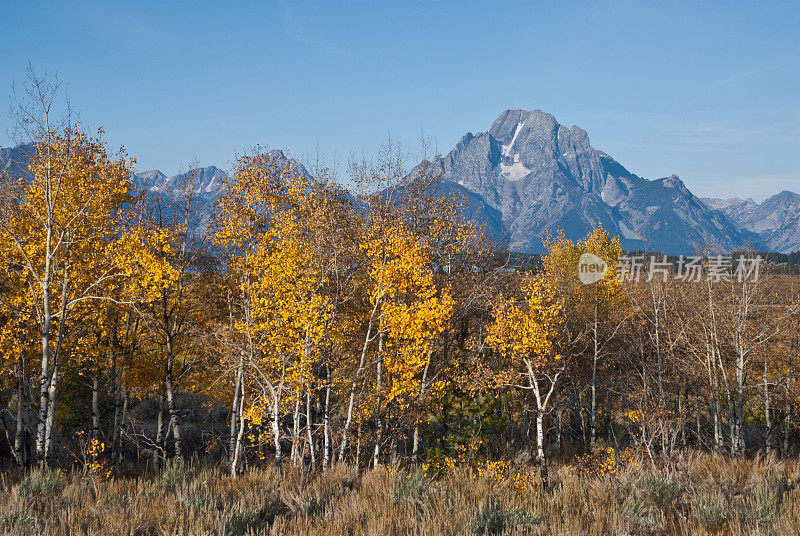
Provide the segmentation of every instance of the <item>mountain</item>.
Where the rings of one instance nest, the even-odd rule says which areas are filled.
[[[758,234],[769,250],[784,253],[788,253],[800,250],[800,194],[789,191],[782,191],[759,204],[750,199],[744,200],[737,198],[728,199],[712,198],[704,198],[703,202],[709,206],[722,211],[741,227]]]
[[[508,237],[503,224],[503,217],[501,212],[489,204],[479,195],[470,191],[462,186],[451,182],[443,181],[438,186],[436,192],[441,195],[447,196],[452,198],[453,194],[465,201],[462,214],[466,219],[478,222],[487,236],[492,237],[497,245],[501,247],[505,245]]]
[[[201,233],[208,227],[213,211],[213,207],[221,192],[220,185],[228,179],[228,174],[223,170],[213,165],[205,167],[192,169],[186,172],[169,177],[159,170],[135,171],[132,175],[133,182],[137,189],[152,195],[163,195],[167,200],[176,199],[189,188],[193,191],[195,200],[200,207],[196,222],[196,232]],[[34,146],[29,144],[10,148],[0,148],[0,178],[30,178],[30,173],[27,168],[30,157],[33,153]],[[310,179],[310,175],[304,166],[295,160],[288,158],[281,150],[273,150],[268,153],[279,169],[290,165],[294,176]]]
[[[0,177],[26,177],[30,174],[27,168],[29,159],[34,153],[35,147],[31,144],[24,144],[11,148],[4,148],[0,147]]]
[[[133,182],[139,189],[152,192],[162,192],[171,195],[176,194],[183,188],[188,186],[194,189],[195,193],[204,201],[212,202],[219,193],[219,185],[228,178],[227,172],[213,165],[208,167],[197,168],[169,177],[159,170],[137,171],[133,172]],[[25,144],[10,148],[0,147],[0,176],[11,177],[29,177],[30,173],[27,168],[29,160],[34,151],[34,146],[30,144]],[[280,150],[273,150],[268,152],[278,167],[292,166],[293,175],[308,179],[312,177],[303,165],[297,161],[288,157]]]
[[[466,200],[465,215],[481,224],[489,234],[506,241],[512,250],[524,252],[542,252],[544,235],[562,229],[569,239],[581,238],[600,223],[613,235],[619,236],[625,250],[658,250],[671,254],[691,254],[708,247],[729,251],[748,246],[784,252],[800,249],[800,195],[785,191],[759,204],[749,200],[697,199],[676,175],[650,181],[632,173],[606,153],[592,147],[587,133],[582,128],[561,126],[552,115],[538,110],[509,109],[503,112],[486,132],[466,133],[448,154],[429,163],[432,171],[443,176],[438,188],[442,194],[457,193]],[[173,196],[190,186],[209,211],[219,192],[218,185],[227,178],[225,171],[213,165],[170,177],[158,170],[135,172],[134,181],[141,190]],[[0,151],[0,174],[25,177],[32,146],[25,145]],[[271,155],[282,165],[292,164],[295,174],[310,179],[310,174],[300,163],[288,158],[280,151],[271,151]]]
[[[154,195],[161,194],[168,198],[176,198],[190,188],[200,205],[196,231],[203,233],[210,223],[214,205],[221,192],[221,185],[230,178],[225,171],[213,165],[205,167],[192,169],[184,173],[168,177],[159,170],[152,170],[134,173],[133,179],[138,189],[148,192]],[[311,177],[304,166],[295,160],[286,157],[281,150],[273,150],[268,153],[279,169],[290,165],[294,176],[310,179]]]
[[[708,206],[695,197],[676,175],[656,180],[647,180],[631,173],[607,154],[592,147],[586,132],[577,126],[569,128],[558,123],[554,116],[538,110],[509,109],[503,112],[486,132],[465,134],[449,154],[432,162],[444,179],[478,195],[491,207],[499,211],[512,250],[541,253],[544,234],[562,229],[568,238],[580,238],[600,223],[612,234],[620,236],[624,249],[660,250],[672,254],[691,254],[708,245],[724,250],[731,250],[752,243],[758,245],[760,237],[740,228],[723,213]]]
[[[134,182],[140,190],[163,193],[169,196],[185,191],[185,188],[191,188],[197,197],[204,203],[211,203],[217,198],[219,185],[228,178],[227,174],[222,170],[214,166],[201,167],[170,177],[158,170],[152,170],[134,174]]]
[[[167,180],[167,176],[159,170],[150,170],[145,172],[134,173],[134,181],[138,187],[147,190],[159,189],[157,188]]]
[[[723,212],[730,216],[736,216],[750,211],[758,206],[753,200],[749,198],[745,200],[740,198],[731,198],[727,199],[715,198],[700,198],[707,206]]]

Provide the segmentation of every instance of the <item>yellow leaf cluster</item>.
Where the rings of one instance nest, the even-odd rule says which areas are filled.
[[[509,300],[503,300],[498,305],[495,322],[489,327],[489,333],[486,339],[487,344],[493,347],[509,359],[528,359],[536,366],[546,365],[561,358],[555,346],[556,331],[562,317],[562,302],[557,298],[555,286],[545,278],[536,278],[525,289],[528,297],[523,308]]]
[[[454,302],[448,290],[439,291],[434,282],[431,268],[432,256],[429,247],[412,232],[404,222],[400,221],[384,221],[372,228],[366,240],[361,246],[370,262],[370,274],[372,282],[371,303],[381,305],[381,328],[386,334],[386,343],[382,358],[390,380],[387,402],[397,401],[403,408],[420,388],[420,374],[428,362],[432,350],[433,340],[446,329],[452,315]]]

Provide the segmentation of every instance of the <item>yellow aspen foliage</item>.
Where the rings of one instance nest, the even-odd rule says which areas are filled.
[[[433,280],[431,250],[399,219],[388,224],[373,227],[361,247],[370,260],[370,274],[372,282],[371,303],[380,305],[381,317],[381,329],[386,333],[386,342],[382,358],[391,382],[388,389],[387,402],[397,401],[401,407],[407,406],[413,396],[419,392],[421,379],[420,375],[427,363],[432,351],[433,340],[446,329],[451,317],[454,303],[448,290],[438,291]]]
[[[262,239],[258,248],[244,260],[243,267],[248,275],[247,292],[251,297],[253,329],[261,335],[260,350],[266,358],[272,360],[270,369],[283,369],[282,363],[288,356],[292,361],[286,372],[308,371],[310,362],[314,359],[324,332],[325,324],[330,315],[330,305],[328,299],[319,293],[324,279],[310,258],[310,251],[303,243],[298,234],[299,226],[288,218],[281,218]],[[308,380],[295,375],[296,381]]]
[[[276,450],[275,459],[278,464],[281,460],[279,415],[300,402],[299,396],[313,388],[313,365],[319,359],[322,340],[326,336],[332,313],[331,301],[323,291],[326,283],[325,267],[315,253],[312,215],[315,201],[313,185],[296,174],[291,166],[268,152],[241,157],[219,203],[214,240],[225,251],[231,294],[237,305],[231,308],[232,336],[238,349],[222,360],[222,365],[236,369],[237,377],[244,378],[240,403],[250,407],[241,417],[252,426],[262,426],[264,414],[269,412]]]
[[[489,327],[486,342],[501,354],[501,367],[486,379],[496,386],[512,386],[534,394],[536,413],[536,440],[540,474],[544,485],[548,483],[547,460],[545,446],[544,415],[549,409],[551,399],[565,366],[561,354],[557,351],[556,342],[559,327],[563,321],[562,303],[552,282],[542,277],[537,277],[524,288],[527,298],[524,308],[506,300],[501,301],[497,310],[495,322]]]
[[[127,230],[117,243],[116,253],[120,259],[120,264],[127,278],[127,290],[135,296],[148,302],[158,299],[166,289],[175,284],[180,276],[180,270],[168,261],[176,253],[174,243],[176,239],[174,230],[165,227],[159,228],[150,228],[143,226],[137,226]]]
[[[575,242],[567,239],[560,232],[555,238],[547,237],[544,242],[549,252],[543,257],[544,277],[554,284],[563,299],[573,343],[583,339],[587,341],[583,350],[575,352],[583,354],[590,379],[589,423],[590,446],[594,446],[597,430],[597,392],[598,374],[603,372],[601,368],[610,343],[617,333],[621,325],[630,314],[630,308],[625,306],[626,298],[618,272],[622,246],[618,238],[611,238],[606,230],[599,226],[582,239]],[[597,264],[597,257],[605,266],[605,271],[599,280],[585,284],[578,276],[585,255],[590,255],[587,260]]]
[[[586,301],[587,296],[596,296],[605,302],[621,299],[623,294],[619,274],[619,261],[622,254],[621,244],[618,237],[611,237],[602,226],[598,226],[582,240],[573,241],[564,237],[563,231],[559,231],[555,237],[547,236],[544,241],[547,253],[542,260],[545,276],[556,284],[561,295],[568,296],[578,302]],[[579,260],[585,252],[597,256],[607,265],[607,271],[598,282],[588,285],[583,285],[578,278]]]
[[[83,301],[97,297],[109,281],[122,277],[114,254],[115,240],[121,233],[123,204],[130,201],[132,160],[128,160],[122,151],[114,161],[108,158],[104,144],[100,138],[91,138],[79,130],[66,129],[63,133],[51,135],[47,143],[39,143],[29,165],[33,177],[22,189],[21,202],[3,215],[0,231],[0,242],[4,242],[3,253],[18,269],[13,276],[17,283],[28,282],[29,300],[39,303],[42,298],[41,287],[67,288],[67,308],[72,309]]]
[[[88,314],[92,303],[107,297],[108,285],[124,277],[114,254],[115,242],[122,230],[125,204],[130,201],[132,160],[121,149],[115,159],[108,156],[101,132],[94,139],[76,128],[68,127],[61,131],[45,130],[36,144],[28,166],[31,178],[17,178],[17,200],[0,205],[0,250],[6,256],[3,260],[16,269],[9,272],[8,284],[14,289],[18,310],[28,312],[37,326],[41,345],[37,353],[41,358],[36,440],[36,454],[44,463],[49,462],[59,374],[69,353],[64,346],[78,319]]]
[[[527,298],[524,308],[509,300],[503,299],[497,304],[496,320],[489,328],[486,343],[494,348],[505,357],[512,360],[525,360],[537,369],[562,359],[554,344],[557,333],[557,328],[562,319],[562,301],[558,299],[554,285],[544,278],[536,278],[524,288]],[[524,374],[528,374],[527,368],[523,370],[516,368]]]
[[[59,134],[52,133],[47,142],[38,143],[29,165],[33,178],[21,189],[21,201],[11,210],[4,212],[0,229],[0,248],[5,258],[19,269],[8,274],[15,283],[23,285],[29,293],[28,301],[41,304],[43,287],[66,289],[66,307],[71,310],[83,301],[98,297],[107,283],[122,276],[114,254],[115,240],[122,232],[122,205],[130,200],[132,161],[121,151],[116,161],[107,156],[104,142],[99,138],[91,138],[81,131],[68,129]]]
[[[305,339],[316,340],[319,336],[319,323],[327,307],[313,292],[324,283],[310,260],[310,252],[303,244],[301,222],[297,221],[296,207],[302,203],[306,185],[293,179],[291,166],[281,166],[268,152],[240,157],[233,176],[224,186],[225,192],[218,205],[214,242],[225,251],[230,275],[243,313],[236,319],[235,329],[251,338],[250,352],[257,350],[277,361],[287,352],[299,353]],[[297,332],[303,333],[298,343]]]

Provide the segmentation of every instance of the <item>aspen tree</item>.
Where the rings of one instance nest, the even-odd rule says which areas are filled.
[[[594,447],[597,434],[597,415],[598,367],[606,354],[608,346],[632,312],[626,309],[625,298],[618,275],[618,264],[621,254],[621,246],[618,238],[613,238],[600,226],[589,233],[585,239],[574,242],[563,237],[563,233],[545,239],[545,245],[548,251],[542,260],[545,275],[564,298],[574,346],[581,353],[588,354],[590,380],[589,435],[590,447]],[[578,277],[579,260],[584,253],[595,255],[606,263],[607,271],[601,279],[591,284],[582,284]]]
[[[537,456],[542,482],[548,484],[547,460],[545,444],[544,416],[550,408],[550,402],[565,368],[564,361],[556,346],[559,325],[563,320],[562,304],[552,283],[542,278],[537,278],[524,288],[527,298],[522,307],[508,300],[498,302],[495,322],[489,326],[486,344],[494,348],[505,359],[493,377],[488,380],[497,387],[513,387],[532,392],[536,406],[536,432]]]
[[[6,250],[12,255],[10,261],[21,268],[15,275],[17,284],[27,289],[26,299],[35,315],[41,343],[40,354],[41,360],[36,452],[39,461],[45,465],[50,459],[59,376],[67,356],[64,348],[76,309],[86,306],[88,302],[104,299],[104,283],[123,275],[112,249],[120,228],[120,208],[128,199],[132,161],[121,151],[114,160],[110,158],[100,137],[93,138],[69,126],[61,131],[45,130],[38,141],[29,167],[32,178],[23,185],[21,201],[12,209],[5,207],[0,222],[0,235],[14,247]]]

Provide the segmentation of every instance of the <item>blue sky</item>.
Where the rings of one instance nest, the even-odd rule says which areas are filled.
[[[784,189],[800,189],[800,2],[408,2],[251,2],[0,2],[0,107],[9,105],[10,84],[24,82],[27,62],[64,80],[72,103],[87,126],[104,126],[112,145],[124,144],[143,169],[158,168],[171,175],[195,161],[226,167],[237,152],[258,144],[290,150],[293,156],[306,160],[316,153],[343,169],[348,154],[374,154],[389,135],[417,158],[421,132],[446,154],[466,131],[484,131],[504,108],[543,109],[568,126],[576,124],[588,131],[592,145],[610,154],[635,173],[651,179],[676,173],[699,195],[764,197]],[[10,119],[0,115],[0,146],[9,145]]]

